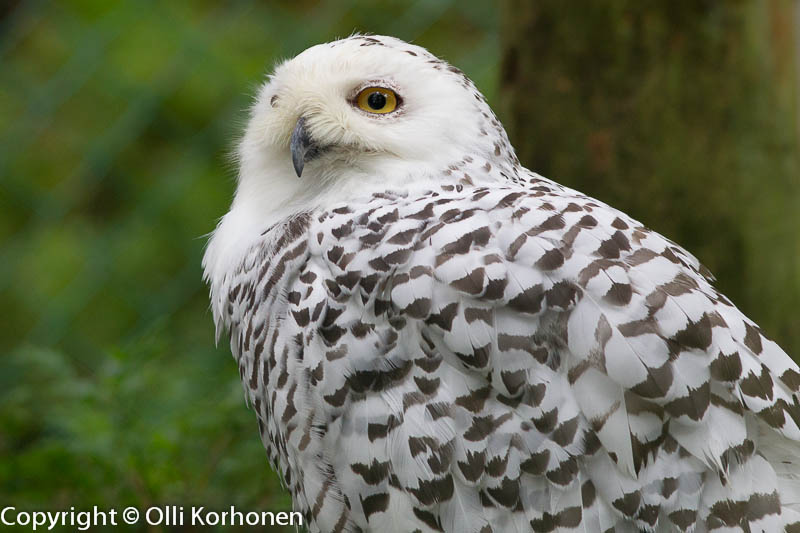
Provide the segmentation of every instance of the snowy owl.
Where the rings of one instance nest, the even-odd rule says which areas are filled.
[[[713,278],[690,253],[616,209],[522,168],[500,122],[465,74],[421,48],[391,37],[358,35],[313,47],[278,66],[260,90],[238,152],[240,168],[235,199],[211,238],[203,261],[218,335],[229,329],[231,347],[267,453],[311,531],[581,532],[800,531],[800,373],[796,364],[713,286]]]

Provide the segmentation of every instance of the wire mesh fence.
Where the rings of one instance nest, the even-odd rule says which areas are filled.
[[[229,157],[252,94],[272,63],[312,45],[358,31],[393,34],[429,47],[463,68],[492,99],[497,75],[498,40],[495,6],[449,0],[366,2],[98,2],[74,0],[65,2],[21,1],[0,9],[0,300],[6,312],[0,324],[0,495],[20,506],[74,507],[192,501],[210,506],[290,507],[265,462],[252,415],[245,410],[234,364],[225,345],[216,350],[200,264],[206,235],[228,207],[236,173]]]

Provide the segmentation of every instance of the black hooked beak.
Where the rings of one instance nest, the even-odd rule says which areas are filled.
[[[320,154],[320,150],[317,144],[310,136],[305,126],[306,118],[301,116],[297,122],[291,137],[290,147],[291,151],[293,165],[298,177],[301,177],[305,163],[315,158]]]

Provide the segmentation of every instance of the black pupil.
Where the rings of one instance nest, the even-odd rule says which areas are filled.
[[[369,107],[375,110],[379,110],[383,109],[386,105],[387,99],[385,95],[379,92],[374,92],[367,97],[367,103]]]

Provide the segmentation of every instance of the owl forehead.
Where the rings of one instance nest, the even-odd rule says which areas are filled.
[[[403,153],[410,157],[415,154],[428,153],[437,134],[447,139],[447,146],[486,152],[487,133],[494,128],[484,123],[494,117],[475,85],[459,70],[420,47],[389,37],[355,36],[342,40],[311,47],[294,58],[279,64],[259,93],[248,130],[253,133],[252,139],[266,140],[268,144],[283,146],[287,144],[300,116],[306,117],[306,125],[317,140],[323,139],[333,146],[347,139],[346,144],[396,154]],[[359,92],[370,86],[385,87],[395,92],[401,104],[397,112],[376,117],[360,111],[355,105]]]
[[[295,57],[279,65],[270,79],[270,84],[275,92],[292,91],[346,93],[371,82],[392,86],[397,89],[409,88],[413,85],[445,81],[446,76],[431,76],[432,73],[446,73],[446,69],[439,67],[443,62],[422,48],[390,37],[368,36],[355,36],[344,39],[311,47]]]

